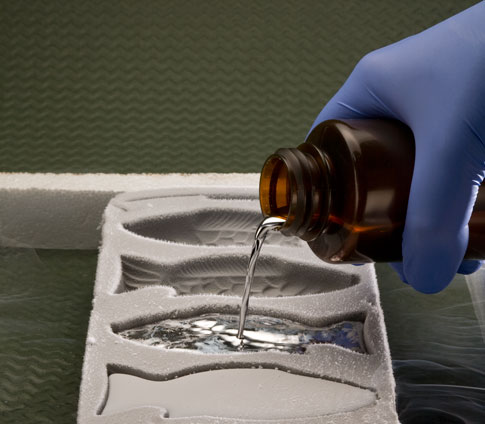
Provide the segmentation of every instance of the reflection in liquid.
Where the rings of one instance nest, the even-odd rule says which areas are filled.
[[[234,315],[207,314],[197,317],[182,319],[170,319],[123,331],[118,333],[123,337],[149,345],[170,349],[174,348],[196,350],[205,353],[219,353],[239,351],[282,351],[296,353],[303,353],[308,345],[327,343],[338,345],[357,352],[365,353],[362,335],[363,323],[347,321],[323,328],[312,328],[289,320],[253,315],[247,318],[243,341],[237,337],[238,327],[238,317]]]

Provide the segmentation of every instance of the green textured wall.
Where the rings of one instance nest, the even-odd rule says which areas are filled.
[[[300,143],[320,109],[338,88],[361,56],[367,52],[422,30],[471,5],[477,1],[379,1],[375,0],[325,1],[195,1],[180,0],[160,1],[0,1],[0,171],[55,172],[257,172],[266,156],[278,147]]]

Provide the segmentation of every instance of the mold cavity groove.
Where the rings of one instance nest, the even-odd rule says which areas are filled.
[[[116,331],[119,336],[140,344],[167,349],[178,349],[195,350],[203,353],[216,354],[238,352],[249,352],[276,351],[303,354],[309,345],[322,344],[333,344],[360,353],[366,353],[363,334],[364,328],[363,322],[357,321],[344,321],[330,325],[315,327],[306,325],[287,319],[252,314],[247,317],[243,341],[237,338],[237,331],[239,320],[238,315],[211,313],[183,318],[175,317]]]
[[[215,294],[220,295],[241,296],[243,292],[247,265],[247,256],[213,256],[178,262],[174,264],[155,263],[144,259],[122,256],[122,281],[117,293],[152,286],[160,285],[173,287],[179,295]],[[255,276],[252,287],[251,295],[257,297],[273,297],[306,295],[329,292],[343,289],[358,284],[358,276],[342,272],[332,268],[322,268],[315,265],[305,264],[262,255],[258,260]]]
[[[353,411],[374,404],[377,398],[375,393],[371,390],[335,381],[278,370],[262,368],[231,368],[201,371],[164,381],[154,381],[122,373],[114,373],[109,376],[108,396],[101,415],[106,415],[146,406],[161,407],[166,418],[175,418],[204,416],[234,419],[271,420],[315,417]]]
[[[125,224],[124,228],[133,233],[148,238],[185,244],[211,246],[238,245],[251,245],[254,238],[255,231],[262,218],[261,214],[258,210],[250,211],[246,210],[226,209],[214,208],[216,209],[201,210],[188,214],[177,214],[143,220]],[[286,237],[277,233],[268,235],[267,244],[291,246],[299,246],[303,244],[297,237]]]

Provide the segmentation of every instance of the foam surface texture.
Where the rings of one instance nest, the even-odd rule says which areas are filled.
[[[328,265],[318,259],[304,242],[273,233],[263,248],[256,270],[255,289],[248,313],[290,319],[316,328],[349,320],[362,322],[366,354],[330,344],[310,345],[302,355],[270,351],[215,354],[178,349],[168,350],[136,343],[117,334],[126,329],[170,318],[196,317],[209,313],[237,314],[246,265],[251,248],[251,233],[260,221],[256,189],[241,187],[186,187],[117,195],[105,211],[102,248],[99,256],[93,305],[87,339],[78,415],[78,424],[147,422],[208,423],[232,423],[237,416],[244,423],[276,421],[280,423],[356,423],[398,423],[394,400],[394,384],[387,341],[373,266]],[[252,412],[237,401],[195,405],[197,394],[186,390],[194,381],[206,390],[248,397]],[[274,390],[282,392],[280,401],[290,410],[283,418],[276,408],[263,408],[261,403],[272,404]],[[312,386],[326,401],[305,403],[301,399]],[[252,397],[250,386],[254,384],[270,384],[271,390],[263,390],[260,398]],[[241,387],[231,387],[231,379],[237,381],[236,375],[243,375]],[[227,377],[221,387],[216,383],[222,374]],[[292,398],[296,401],[294,409],[288,406]]]

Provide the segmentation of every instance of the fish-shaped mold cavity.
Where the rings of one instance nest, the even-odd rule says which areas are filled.
[[[101,415],[106,415],[142,407],[160,407],[165,418],[201,417],[211,417],[248,420],[283,420],[316,417],[353,411],[375,404],[377,395],[371,390],[344,383],[272,369],[230,368],[226,369],[203,371],[164,381],[153,381],[131,375],[118,373],[109,376],[109,386],[107,400]]]
[[[248,256],[242,255],[214,255],[168,263],[158,263],[145,259],[125,256],[121,257],[122,265],[122,278],[118,293],[150,286],[169,286],[174,288],[179,295],[215,294],[219,295],[242,296],[245,281]],[[259,257],[251,292],[252,296],[259,297],[275,297],[305,295],[330,292],[347,288],[357,284],[360,280],[357,275],[339,271],[337,267],[326,267],[298,261],[263,255]]]
[[[191,350],[211,354],[221,354],[239,352],[252,352],[273,351],[304,354],[309,345],[331,344],[339,346],[360,353],[366,353],[363,336],[363,322],[351,320],[318,327],[305,325],[288,319],[251,314],[246,319],[244,335],[244,339],[238,339],[237,334],[239,319],[237,315],[212,313],[183,318],[175,317],[145,324],[121,330],[115,331],[120,337],[148,346],[153,346],[165,349],[180,349]]]
[[[251,210],[216,207],[212,209],[202,209],[194,211],[148,218],[141,220],[124,224],[125,229],[142,237],[191,245],[217,246],[232,245],[252,245],[256,228],[263,218],[259,210]],[[304,243],[296,237],[286,237],[276,232],[272,232],[267,238],[266,244],[293,246],[300,246]]]

